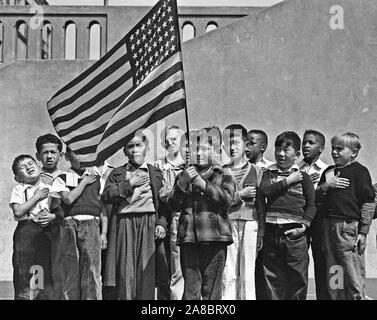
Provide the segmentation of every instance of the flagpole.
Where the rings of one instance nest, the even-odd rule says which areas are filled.
[[[185,109],[185,121],[186,125],[187,137],[188,148],[190,148],[190,134],[189,121],[187,105],[187,96],[186,91],[184,74],[182,49],[181,42],[181,38],[180,33],[181,35],[181,29],[179,24],[178,11],[178,5],[177,0],[173,0],[175,1],[175,7],[176,11],[175,14],[176,20],[176,24],[178,27],[178,46],[179,46],[178,50],[180,55],[180,59],[182,63],[182,72],[181,70],[183,81],[183,86],[185,102],[184,111]],[[185,159],[187,161],[190,159]],[[186,157],[187,158],[187,154]]]

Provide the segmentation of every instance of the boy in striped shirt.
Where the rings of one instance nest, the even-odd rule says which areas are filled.
[[[242,125],[236,124],[232,124],[225,128],[223,132],[224,149],[231,161],[224,167],[224,171],[231,174],[236,183],[235,204],[230,210],[229,215],[232,231],[233,243],[227,247],[227,257],[223,277],[223,292],[222,299],[231,300],[255,300],[255,289],[254,270],[257,251],[258,217],[256,205],[256,199],[257,189],[262,177],[262,169],[248,162],[246,151],[247,131]]]

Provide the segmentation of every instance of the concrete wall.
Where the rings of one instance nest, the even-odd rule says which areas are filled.
[[[249,128],[262,128],[269,134],[272,146],[275,136],[285,130],[295,130],[301,135],[307,127],[323,131],[328,140],[337,132],[354,131],[360,135],[363,146],[358,159],[370,169],[373,180],[377,180],[377,168],[373,165],[377,150],[374,146],[377,108],[375,104],[377,92],[377,2],[370,0],[357,1],[349,0],[292,0],[279,4],[188,42],[183,45],[184,63],[190,126],[195,128],[214,123],[222,128],[230,123],[238,122]],[[0,279],[11,280],[11,251],[14,223],[7,203],[12,182],[10,167],[12,159],[21,152],[34,153],[34,141],[37,136],[53,129],[49,121],[46,109],[46,102],[57,90],[90,65],[89,61],[31,61],[14,63],[0,70],[0,90],[2,94],[0,119],[3,150],[1,154],[0,163],[3,174],[0,183],[0,216],[3,222],[0,226]],[[377,278],[376,257],[376,223],[368,237],[367,272],[368,277]],[[332,30],[329,26],[331,5],[341,5],[344,9],[344,30]],[[177,123],[184,127],[183,112],[167,118],[167,123]],[[327,142],[323,159],[331,164],[330,147]],[[265,154],[272,160],[272,147]]]

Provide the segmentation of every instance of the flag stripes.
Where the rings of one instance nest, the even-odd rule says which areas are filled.
[[[56,93],[48,103],[48,110],[53,124],[59,136],[78,156],[83,167],[98,164],[106,159],[122,147],[126,138],[139,128],[148,126],[174,112],[186,107],[182,62],[180,48],[176,0],[160,0],[146,16],[120,41],[102,58]]]

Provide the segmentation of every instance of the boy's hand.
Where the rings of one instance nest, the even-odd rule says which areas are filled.
[[[258,252],[262,250],[263,246],[263,237],[261,236],[257,236],[257,250]]]
[[[363,234],[358,234],[356,241],[354,245],[354,252],[357,249],[358,254],[361,255],[364,253],[366,246],[366,236]]]
[[[101,244],[101,248],[102,250],[106,250],[107,248],[107,236],[105,234],[101,234],[100,237]]]
[[[189,166],[188,168],[184,170],[182,175],[180,178],[179,183],[182,188],[187,189],[189,185],[196,176],[198,176],[198,173],[195,167],[193,166]]]
[[[306,226],[302,224],[302,226],[303,227],[299,228],[290,229],[284,232],[285,235],[290,239],[294,240],[299,238],[305,231],[307,227]]]
[[[331,188],[336,188],[343,189],[348,188],[350,183],[349,184],[349,179],[345,178],[343,178],[339,177],[340,173],[339,171],[336,176],[332,177],[327,183],[328,187]]]
[[[56,215],[49,212],[45,210],[44,212],[39,215],[37,219],[37,223],[41,225],[43,227],[47,226],[49,223],[55,219]]]
[[[157,240],[164,239],[166,235],[166,231],[164,227],[160,225],[157,225],[155,229],[155,237],[154,235],[155,240]]]
[[[148,183],[149,181],[148,173],[147,175],[146,173],[144,174],[139,172],[135,172],[137,173],[131,177],[129,181],[132,188],[135,188]]]
[[[140,187],[139,190],[141,194],[149,192],[151,189],[151,187],[149,183],[147,184],[145,184]]]
[[[291,172],[289,176],[286,179],[288,185],[290,185],[301,181],[302,179],[302,174],[300,170],[296,170],[296,171]]]
[[[97,180],[97,175],[93,174],[85,174],[82,179],[82,183],[86,184],[84,185],[89,185],[93,183]]]
[[[242,200],[247,199],[255,198],[256,194],[256,190],[255,186],[247,186],[239,191],[239,194]]]
[[[311,174],[310,173],[310,177],[313,184],[317,183],[318,182],[320,178],[320,174],[316,172]]]
[[[192,184],[196,187],[200,189],[200,190],[204,192],[204,191],[206,187],[206,182],[199,174],[192,180]]]
[[[38,201],[42,200],[48,197],[49,191],[49,189],[47,188],[41,188],[43,189],[38,189],[34,192],[34,196],[38,199]]]

